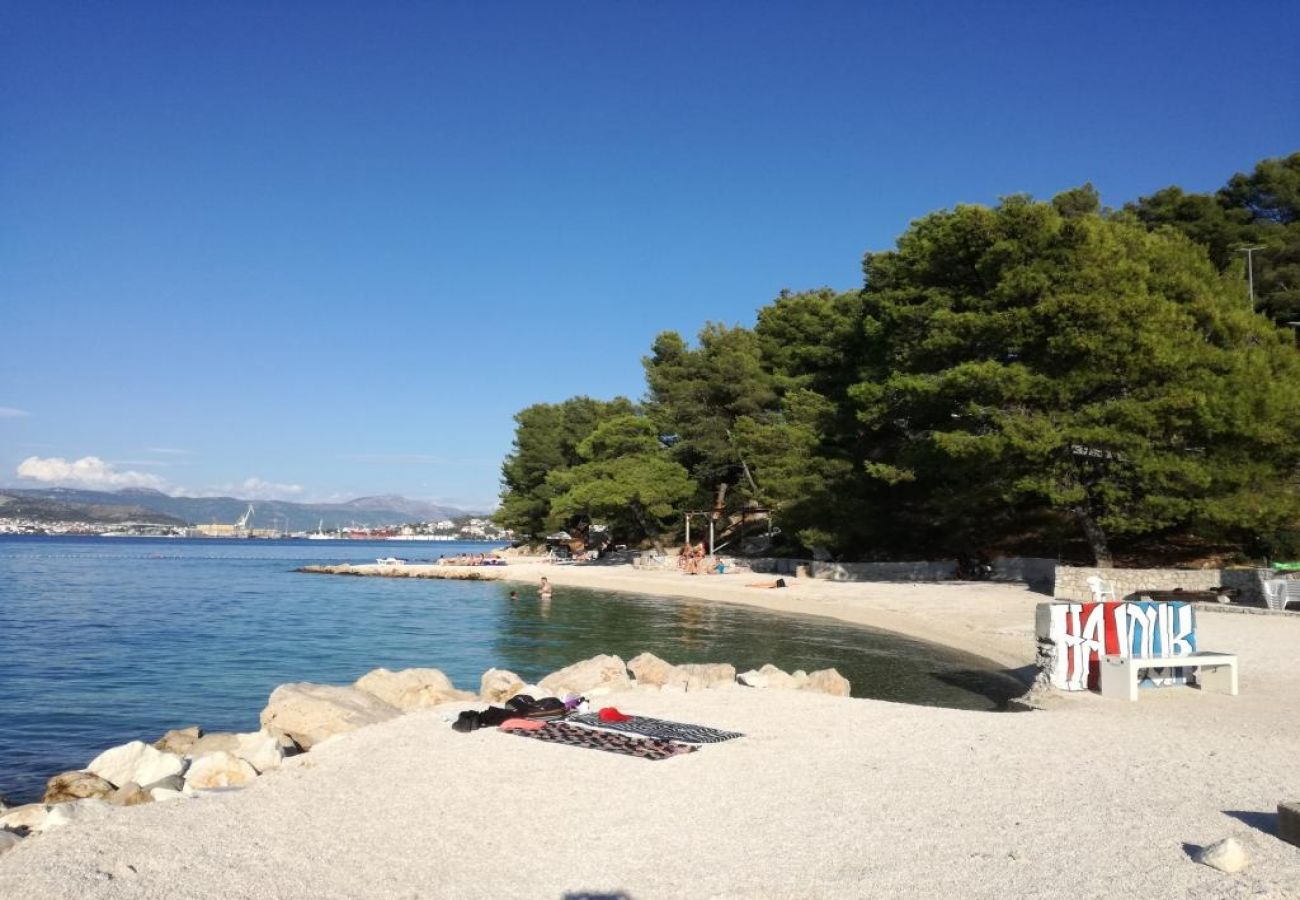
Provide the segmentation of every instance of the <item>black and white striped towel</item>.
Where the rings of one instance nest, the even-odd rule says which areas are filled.
[[[603,722],[595,712],[568,716],[564,721],[591,727],[645,736],[665,740],[693,744],[715,743],[741,737],[741,733],[725,731],[691,724],[638,716],[632,716],[625,722]]]

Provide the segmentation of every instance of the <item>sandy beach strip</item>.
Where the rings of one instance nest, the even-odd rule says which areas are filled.
[[[1089,694],[1052,694],[1042,712],[979,713],[739,686],[684,694],[638,690],[605,698],[623,710],[744,732],[744,737],[659,763],[538,742],[490,730],[458,735],[443,720],[466,703],[416,713],[331,739],[243,790],[125,809],[28,840],[0,858],[0,895],[26,898],[503,897],[739,898],[1004,897],[1300,898],[1300,849],[1275,837],[1277,801],[1300,799],[1300,676],[1296,664],[1300,617],[1204,613],[1198,626],[1202,647],[1241,656],[1241,695],[1236,698],[1181,688],[1146,691],[1134,705]],[[962,634],[1021,663],[1037,595],[998,585],[875,585],[812,583],[774,600],[763,590],[752,603],[803,603],[880,620],[909,615],[948,622],[945,633]],[[1195,848],[1231,835],[1240,840],[1253,863],[1232,876],[1191,861]],[[590,577],[549,566],[545,573],[560,587]],[[699,590],[747,591],[701,576]],[[638,573],[625,583],[648,584],[676,573]]]

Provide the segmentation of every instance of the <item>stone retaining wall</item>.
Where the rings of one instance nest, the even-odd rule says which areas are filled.
[[[855,563],[845,563],[779,558],[760,558],[747,561],[753,571],[776,575],[811,577],[834,581],[875,582],[920,582],[953,580],[958,564],[953,560]],[[1012,557],[993,560],[991,580],[1001,582],[1024,583],[1046,594],[1053,588],[1056,563],[1053,559]]]
[[[1169,568],[1131,569],[1056,566],[1053,594],[1056,599],[1086,601],[1093,599],[1087,583],[1088,577],[1099,576],[1113,587],[1119,601],[1148,590],[1170,591],[1180,588],[1189,591],[1205,591],[1222,586],[1237,589],[1239,602],[1263,603],[1255,569],[1175,569]]]

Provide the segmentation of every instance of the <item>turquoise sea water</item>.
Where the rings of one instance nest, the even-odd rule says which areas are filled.
[[[488,549],[481,544],[371,542],[0,537],[0,793],[16,801],[36,798],[48,776],[84,766],[102,749],[134,739],[153,740],[169,729],[198,723],[207,730],[254,730],[267,697],[277,684],[296,681],[348,684],[374,667],[436,666],[461,687],[476,690],[482,672],[493,665],[510,669],[531,681],[572,662],[604,652],[630,657],[646,649],[673,662],[732,662],[740,670],[771,662],[788,670],[835,667],[852,681],[854,696],[975,709],[995,709],[1016,689],[981,659],[894,635],[809,617],[783,616],[730,605],[558,588],[548,605],[528,586],[505,583],[341,577],[295,573],[296,566],[324,562],[368,562],[390,554],[414,560]]]

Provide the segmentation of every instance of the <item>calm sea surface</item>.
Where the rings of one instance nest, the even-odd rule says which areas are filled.
[[[529,587],[505,583],[338,577],[295,573],[294,567],[317,562],[367,562],[392,554],[416,561],[462,551],[483,552],[487,545],[450,543],[0,537],[0,793],[15,801],[35,799],[49,775],[85,766],[102,749],[134,739],[153,740],[169,729],[198,723],[207,730],[255,730],[268,693],[285,681],[349,683],[373,668],[437,667],[462,687],[476,690],[482,672],[493,666],[508,668],[530,681],[580,659],[607,651],[628,658],[646,649],[672,662],[732,662],[741,671],[770,661],[787,670],[835,667],[852,681],[854,696],[973,709],[996,709],[1016,687],[982,659],[889,634],[810,617],[784,616],[721,604],[559,588],[544,606]],[[509,590],[520,589],[521,600],[510,602]]]

